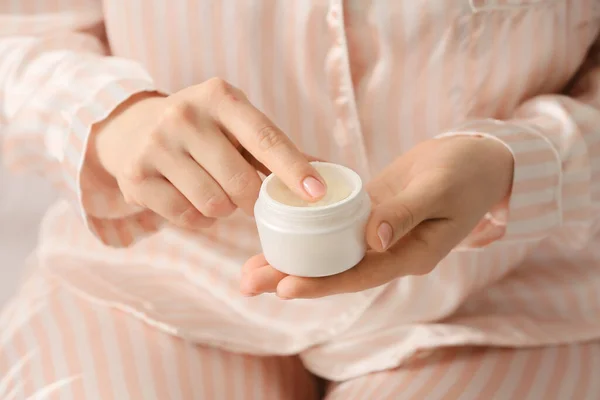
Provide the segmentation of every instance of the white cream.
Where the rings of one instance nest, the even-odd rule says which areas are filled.
[[[297,207],[314,207],[325,206],[337,203],[349,197],[352,192],[352,186],[345,175],[341,173],[339,169],[327,164],[314,164],[315,168],[320,174],[324,180],[327,187],[326,195],[318,201],[314,202],[310,202],[303,199],[290,190],[279,178],[275,177],[269,182],[267,189],[269,196],[274,200],[285,205]]]

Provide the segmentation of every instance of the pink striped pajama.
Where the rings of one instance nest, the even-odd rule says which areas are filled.
[[[43,174],[61,189],[66,200],[51,207],[44,221],[31,277],[0,318],[0,398],[192,399],[197,398],[314,398],[315,375],[333,383],[324,387],[331,399],[527,399],[596,399],[600,389],[591,374],[600,362],[600,129],[600,1],[591,0],[0,0],[0,124],[6,157],[12,165]],[[238,86],[308,154],[352,167],[367,180],[418,142],[443,134],[484,134],[506,143],[515,156],[515,177],[510,201],[489,213],[463,244],[426,276],[405,278],[368,291],[307,301],[282,301],[270,294],[248,299],[238,294],[240,264],[259,250],[253,220],[237,214],[198,236],[166,225],[154,214],[127,206],[116,189],[99,180],[85,157],[89,130],[129,97],[144,90],[171,93],[216,75]]]
[[[442,349],[423,358],[414,360],[403,367],[369,374],[339,383],[322,384],[302,366],[301,356],[255,356],[232,353],[183,340],[150,326],[126,313],[90,302],[62,289],[59,283],[49,277],[37,276],[26,284],[24,291],[30,294],[18,296],[3,313],[0,324],[11,327],[0,334],[3,345],[0,351],[0,399],[140,399],[317,400],[324,391],[326,400],[416,400],[493,399],[596,400],[600,392],[600,382],[597,378],[597,371],[600,367],[600,343],[594,342],[572,345],[515,350],[471,347]]]

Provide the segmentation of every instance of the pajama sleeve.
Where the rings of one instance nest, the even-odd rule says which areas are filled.
[[[558,231],[567,229],[575,235],[579,235],[591,226],[593,220],[600,216],[600,40],[589,51],[587,59],[565,94],[543,95],[532,98],[519,106],[509,120],[477,120],[468,122],[444,135],[475,135],[484,136],[500,141],[507,146],[514,156],[514,175],[511,196],[489,213],[464,243],[467,247],[481,247],[497,240],[506,241],[538,241]]]
[[[104,243],[113,246],[123,246],[131,243],[140,235],[157,229],[158,217],[148,212],[135,209],[125,204],[116,185],[101,181],[97,170],[87,164],[85,157],[90,132],[94,124],[103,120],[122,103],[134,94],[155,90],[152,79],[142,66],[131,60],[110,56],[104,35],[102,2],[98,0],[73,0],[66,2],[27,0],[14,1],[0,0],[0,130],[3,140],[4,157],[10,167],[37,172],[50,180],[74,205],[91,231]]]

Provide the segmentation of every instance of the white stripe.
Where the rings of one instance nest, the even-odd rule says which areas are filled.
[[[151,362],[148,352],[146,339],[144,329],[146,329],[142,322],[134,318],[125,318],[125,324],[126,324],[129,337],[129,343],[132,347],[133,352],[137,367],[136,370],[139,380],[138,384],[143,394],[143,400],[159,400],[156,395],[156,390],[154,384],[154,379],[150,368]]]
[[[446,20],[442,20],[429,24],[429,30],[434,30],[432,42],[436,43],[427,58],[427,65],[425,73],[427,77],[423,82],[420,91],[427,93],[426,109],[421,111],[425,117],[425,132],[422,132],[426,137],[433,136],[439,133],[441,124],[441,102],[445,103],[448,100],[440,94],[440,88],[443,88],[446,82],[442,82],[442,76],[449,59],[454,55],[449,54],[447,46],[453,43],[449,36],[444,34],[447,28]],[[447,4],[443,2],[430,2],[427,15],[433,20],[433,15],[446,15]]]
[[[95,365],[89,350],[90,344],[86,328],[83,323],[83,319],[77,307],[74,303],[74,298],[65,291],[61,291],[58,295],[62,306],[70,325],[74,331],[74,337],[77,354],[80,361],[84,376],[83,383],[86,399],[95,399],[100,400],[98,383],[96,378]]]
[[[2,398],[6,400],[18,400],[24,398],[24,396],[22,392],[24,385],[22,381],[12,387],[8,392],[4,393],[0,393],[3,397]],[[17,397],[18,393],[22,393],[19,395],[22,397]]]
[[[563,212],[575,210],[589,210],[591,205],[591,201],[590,197],[584,195],[582,196],[567,198],[563,203]],[[590,222],[592,221],[587,221]]]
[[[427,392],[426,397],[429,400],[439,399],[440,400],[444,400],[447,393],[456,383],[463,373],[463,371],[469,367],[469,357],[472,357],[473,349],[461,349],[459,350],[455,350],[459,352],[457,359],[453,362],[451,367],[447,369],[443,377],[437,382],[433,386],[431,391]]]
[[[497,350],[493,350],[486,353],[479,367],[476,372],[472,377],[469,384],[465,387],[465,391],[455,400],[462,400],[473,399],[473,396],[481,394],[484,388],[488,383],[498,363],[502,361],[501,356],[502,352]],[[440,400],[444,399],[440,396]]]
[[[250,70],[246,73],[250,78],[245,89],[248,93],[250,99],[257,108],[264,109],[264,97],[262,90],[261,79],[254,78],[262,76],[261,66],[264,59],[263,38],[264,12],[254,14],[255,20],[250,24],[252,37],[244,38],[249,42],[245,44],[251,48],[243,50],[250,56],[246,67]],[[267,7],[266,5],[262,5],[262,7]],[[251,59],[253,55],[255,59]]]
[[[170,399],[184,399],[179,383],[179,378],[178,378],[183,371],[179,371],[175,350],[174,340],[180,341],[181,339],[173,337],[164,333],[160,333],[160,339],[157,344],[160,349],[163,371],[163,375],[166,380]]]
[[[511,222],[507,227],[506,236],[520,235],[528,235],[532,233],[538,234],[542,234],[555,227],[560,224],[560,215],[557,211],[535,218],[531,218],[520,221]]]
[[[173,87],[172,77],[169,72],[173,70],[173,66],[171,61],[169,47],[173,43],[169,43],[174,39],[166,29],[167,24],[164,19],[167,13],[167,7],[173,7],[164,0],[153,0],[151,5],[145,5],[149,9],[154,11],[153,19],[157,22],[152,25],[152,36],[144,39],[143,44],[147,44],[148,40],[152,40],[156,59],[152,60],[152,65],[157,66],[159,72],[157,74],[157,81],[162,83],[160,89],[168,88],[170,91]]]
[[[565,372],[561,378],[561,386],[559,391],[556,395],[558,399],[572,399],[575,391],[579,382],[580,371],[582,363],[581,354],[581,345],[575,344],[568,346],[568,358],[567,365],[560,366]]]
[[[30,349],[24,356],[17,356],[17,354],[13,347],[12,343],[5,343],[2,349],[6,354],[10,362],[8,370],[4,372],[4,375],[0,377],[0,394],[1,398],[9,398],[9,388],[14,395],[18,391],[21,397],[18,398],[23,398],[24,396],[23,390],[25,381],[21,373],[27,364],[31,362],[35,354],[40,351],[37,349]],[[8,356],[10,352],[12,355]]]
[[[231,374],[236,378],[230,380],[230,384],[234,386],[233,390],[234,394],[233,399],[240,400],[248,400],[248,396],[245,392],[245,388],[244,385],[246,380],[245,376],[247,372],[243,364],[244,360],[243,356],[240,354],[233,354],[231,358],[232,362]],[[291,379],[296,379],[295,377],[291,377]]]
[[[491,96],[496,96],[500,93],[503,93],[502,97],[507,96],[505,88],[512,86],[515,75],[515,67],[520,67],[522,60],[515,61],[513,57],[513,50],[515,47],[512,43],[509,45],[504,44],[502,37],[506,37],[507,30],[511,29],[513,25],[507,24],[500,25],[497,20],[497,16],[490,15],[489,19],[483,20],[493,26],[501,26],[501,29],[493,29],[486,30],[486,33],[482,32],[482,38],[478,41],[478,52],[476,56],[482,60],[488,59],[489,65],[477,68],[477,72],[479,72],[486,77],[490,84],[490,92]],[[484,115],[499,115],[500,107],[506,107],[511,99],[504,98],[499,101],[489,101],[487,107],[483,108]],[[494,41],[500,41],[499,52],[491,46]],[[495,52],[493,57],[487,56],[493,48]]]
[[[95,314],[98,321],[104,353],[110,366],[109,375],[110,373],[111,386],[115,399],[129,399],[130,395],[125,381],[124,380],[123,362],[122,360],[123,356],[119,347],[120,346],[114,326],[114,317],[110,314],[115,311],[109,310],[102,306],[94,307]]]
[[[531,355],[531,351],[527,350],[512,350],[512,358],[509,365],[507,374],[501,385],[496,393],[490,393],[491,397],[489,398],[517,399],[519,394],[515,391],[518,389],[517,384],[520,380],[519,378],[523,375],[526,364]]]
[[[239,88],[240,84],[238,73],[239,63],[239,59],[238,55],[240,50],[238,46],[241,38],[237,38],[230,34],[231,31],[237,32],[239,31],[239,27],[231,25],[236,21],[236,7],[245,7],[235,0],[221,0],[220,2],[222,21],[216,21],[221,28],[221,37],[231,37],[231,40],[227,41],[227,43],[223,43],[223,48],[225,68],[224,72],[228,82]]]
[[[38,338],[34,334],[34,329],[30,325],[31,321],[28,321],[28,325],[22,327],[20,331],[25,343],[27,350],[36,350],[35,355],[35,360],[30,363],[31,374],[34,387],[40,388],[50,383],[45,381],[44,372],[43,374],[41,352],[39,348]],[[46,306],[40,313],[49,312]],[[31,319],[36,319],[39,315],[32,315]]]
[[[558,355],[558,349],[553,346],[551,347],[547,347],[542,350],[542,356],[536,370],[536,373],[529,393],[527,399],[542,399],[545,392],[550,383],[550,381],[553,372],[556,367],[556,362]],[[524,392],[522,395],[526,395]]]
[[[594,154],[591,154],[591,167],[590,167],[592,175],[596,175],[596,179],[598,179],[597,175],[600,174],[600,157]]]
[[[131,43],[135,43],[135,47],[139,50],[139,57],[143,65],[154,65],[154,60],[150,60],[148,49],[150,46],[144,32],[144,24],[147,22],[142,18],[143,12],[143,8],[153,6],[144,0],[130,0],[129,14],[135,17],[127,22],[134,25],[133,31],[134,37],[130,38]],[[156,20],[161,22],[161,19]]]
[[[170,44],[177,47],[177,54],[179,58],[176,70],[181,77],[179,81],[183,86],[187,86],[193,84],[193,80],[194,74],[192,70],[193,66],[191,54],[201,51],[195,44],[195,37],[193,43],[191,37],[189,7],[190,2],[184,1],[174,1],[167,3],[169,7],[176,7],[176,22],[175,32],[178,34],[171,40],[175,42]]]
[[[213,24],[211,12],[213,7],[220,7],[218,3],[207,2],[199,2],[199,10],[201,15],[197,16],[196,23],[201,23],[202,25],[201,33],[199,38],[194,38],[194,40],[198,40],[200,49],[203,49],[202,58],[203,64],[202,62],[203,79],[207,79],[216,76],[218,72],[216,70],[214,57],[215,49],[214,50],[215,42],[213,39]],[[227,34],[223,39],[223,45],[227,45],[231,41],[236,39]]]
[[[438,355],[436,360],[432,360],[432,363],[427,366],[427,367],[420,370],[413,377],[409,372],[408,374],[410,378],[410,385],[401,392],[401,394],[404,398],[409,399],[418,391],[424,387],[428,383],[431,376],[436,372],[438,368],[441,368],[438,363],[442,361],[442,356]],[[378,398],[385,399],[392,398],[392,395],[396,394],[398,389],[404,381],[398,383],[397,385],[393,384],[388,380],[389,387]]]
[[[591,196],[594,201],[596,204],[600,202],[600,181],[596,182],[594,182],[591,188]]]
[[[213,387],[218,389],[231,385],[231,380],[226,377],[231,373],[231,376],[235,376],[235,371],[228,371],[225,369],[224,356],[221,350],[214,348],[207,348],[206,354],[207,354],[209,363],[212,367],[212,372],[211,376],[213,379]]]
[[[371,161],[371,165],[380,169],[384,167],[387,160],[392,160],[401,153],[401,149],[390,148],[388,138],[375,140],[377,132],[384,132],[390,129],[395,129],[396,125],[390,116],[395,115],[399,104],[393,104],[391,100],[396,92],[393,79],[398,79],[391,70],[394,63],[394,53],[389,39],[392,35],[392,16],[385,2],[372,2],[373,14],[378,21],[379,49],[379,60],[374,64],[369,81],[370,85],[364,89],[374,99],[368,104],[361,104],[361,108],[371,115],[371,136],[368,142],[374,154],[379,155],[376,159]]]
[[[353,389],[350,393],[353,397],[346,397],[348,396],[341,397],[341,400],[357,400],[376,399],[372,396],[385,384],[389,377],[384,371],[383,373],[379,373],[373,376],[368,379],[362,378],[356,383],[349,382],[347,385],[348,389]],[[398,384],[408,379],[408,374],[405,374],[400,382],[394,382]],[[336,389],[333,393],[338,394],[338,392],[344,393],[340,390]],[[344,384],[343,382],[339,388],[344,389]],[[356,397],[359,393],[362,394],[360,398]],[[367,390],[363,390],[365,386],[367,386]],[[357,385],[359,381],[361,384]]]
[[[191,388],[191,392],[190,395],[192,399],[199,399],[203,398],[202,393],[203,383],[201,377],[205,377],[205,373],[203,370],[202,365],[199,361],[199,353],[197,346],[188,341],[184,341],[184,344],[187,361],[187,371],[184,372],[188,374]]]
[[[531,206],[536,205],[542,206],[543,205],[553,204],[557,200],[557,196],[559,195],[557,188],[553,187],[552,187],[537,191],[523,194],[516,193],[511,196],[510,201],[514,208],[518,208]]]
[[[569,184],[586,182],[590,182],[590,174],[588,169],[583,170],[579,168],[577,169],[570,169],[563,172],[563,184]]]
[[[26,399],[29,400],[43,400],[48,399],[50,395],[56,395],[58,390],[63,389],[70,386],[75,381],[82,378],[78,375],[65,378],[53,382],[34,392],[35,393]],[[61,390],[60,393],[64,395],[65,392]]]
[[[554,150],[555,149],[551,142],[546,138],[540,137],[540,134],[534,134],[532,130],[528,129],[524,126],[516,125],[509,126],[508,132],[506,126],[501,127],[505,130],[492,133],[499,138],[506,141],[515,154],[538,152],[544,151],[549,149]],[[521,138],[517,141],[513,138],[518,134],[521,134],[524,133],[528,133],[532,135],[525,139]],[[556,151],[554,155],[557,155]]]
[[[70,376],[70,374],[65,359],[65,349],[63,341],[63,335],[56,322],[54,316],[51,312],[43,312],[41,318],[41,322],[44,326],[48,341],[51,345],[49,350],[51,355],[53,365],[56,375],[60,380]],[[61,399],[73,399],[73,393],[69,390],[61,391]]]
[[[252,363],[253,367],[251,373],[252,371],[253,379],[250,381],[254,382],[253,389],[253,399],[260,400],[264,398],[264,393],[265,389],[262,385],[265,380],[263,376],[264,372],[264,367],[265,363],[261,359],[261,363],[254,361]]]
[[[390,132],[390,134],[399,136],[400,140],[400,148],[391,150],[401,154],[412,148],[415,144],[413,140],[414,130],[414,125],[413,116],[415,115],[414,108],[414,100],[412,94],[416,90],[414,77],[419,75],[416,70],[418,59],[417,54],[420,47],[415,47],[413,52],[410,53],[403,65],[402,72],[402,79],[398,86],[403,94],[400,98],[399,112],[398,113],[399,123],[397,126],[398,132]],[[419,8],[409,1],[402,1],[401,13],[405,16],[402,20],[404,46],[408,46],[413,43],[409,39],[414,35],[415,29],[420,22],[418,12]]]
[[[298,110],[289,110],[286,101],[290,91],[296,88],[296,82],[290,82],[280,73],[285,65],[282,54],[287,54],[282,50],[273,57],[274,63],[274,82],[275,98],[282,100],[274,102],[276,113],[280,118],[291,112],[299,113],[300,126],[293,127],[298,133],[296,140],[303,151],[318,151],[316,128],[314,113],[307,110],[305,106],[310,98],[303,96],[305,92],[299,83],[297,93]],[[293,77],[297,77],[299,82],[313,82],[306,77],[306,51],[311,49],[307,46],[315,46],[315,43],[305,43],[306,30],[309,25],[308,20],[312,6],[309,2],[293,2],[293,21],[289,21],[289,18],[275,18],[274,32],[286,32],[285,24],[293,23],[295,28],[294,35],[295,44],[286,44],[294,47],[295,68]],[[286,45],[282,40],[280,46]]]
[[[520,165],[515,172],[515,177],[514,179],[516,183],[542,178],[551,177],[555,176],[561,171],[559,163],[552,161],[550,162],[546,162],[533,165]]]
[[[587,353],[587,357],[590,357],[591,363],[590,367],[590,371],[600,371],[600,344],[597,342],[585,345],[581,343],[581,346],[586,346]],[[591,374],[591,379],[587,393],[583,400],[597,400],[598,394],[600,391],[600,379],[594,379],[595,375]]]

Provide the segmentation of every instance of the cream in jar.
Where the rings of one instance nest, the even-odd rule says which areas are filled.
[[[361,178],[351,169],[335,164],[320,162],[312,162],[314,166],[324,179],[327,186],[327,194],[317,202],[308,202],[296,195],[286,187],[280,179],[272,174],[264,180],[255,209],[255,214],[260,240],[266,260],[275,268],[290,275],[309,277],[319,277],[337,274],[352,268],[364,257],[366,249],[365,236],[365,227],[370,211],[370,200],[363,187]]]

